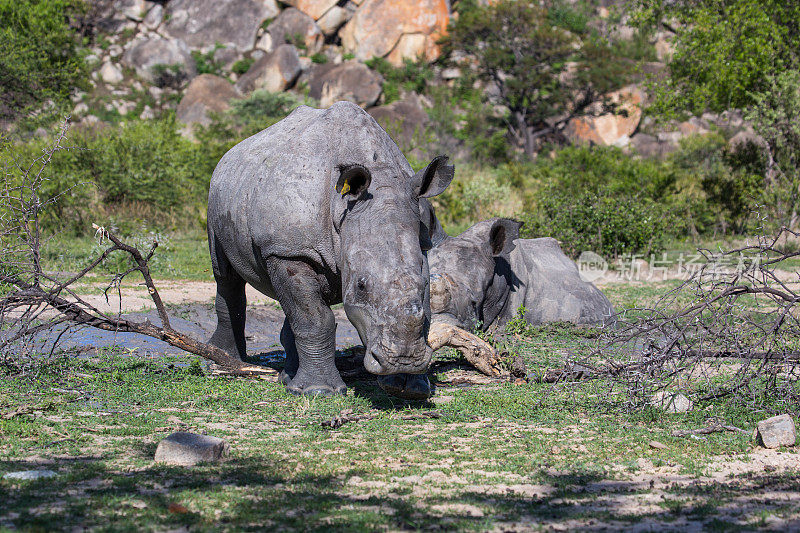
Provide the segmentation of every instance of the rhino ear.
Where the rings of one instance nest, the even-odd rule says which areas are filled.
[[[413,180],[417,196],[421,198],[429,198],[440,194],[445,190],[452,180],[454,176],[454,166],[447,164],[448,156],[438,156],[433,159],[429,165],[415,174]]]
[[[343,166],[339,168],[340,174],[335,188],[336,192],[343,196],[349,196],[354,199],[360,197],[363,192],[367,190],[371,182],[371,175],[368,169],[362,165],[354,164]]]
[[[489,244],[491,251],[491,255],[496,256],[509,253],[515,248],[514,241],[519,238],[519,231],[523,223],[511,219],[503,218],[498,218],[493,222],[489,237]]]

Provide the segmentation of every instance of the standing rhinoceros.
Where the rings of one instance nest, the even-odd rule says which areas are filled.
[[[339,102],[325,111],[301,106],[285,119],[236,145],[221,159],[212,176],[209,196],[208,229],[213,271],[217,285],[216,309],[219,323],[210,342],[236,356],[245,356],[245,283],[278,300],[287,316],[279,337],[288,357],[282,379],[289,391],[300,394],[332,394],[345,392],[345,385],[335,367],[335,319],[329,306],[343,301],[346,314],[356,328],[366,349],[364,367],[373,374],[425,373],[432,354],[426,340],[430,317],[428,264],[425,251],[430,247],[429,229],[421,222],[419,199],[442,193],[455,173],[445,157],[438,157],[416,175],[396,145],[369,115],[353,103]]]

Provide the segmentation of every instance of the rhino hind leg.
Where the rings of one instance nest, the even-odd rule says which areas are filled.
[[[286,319],[281,332],[281,341],[287,354],[286,365],[281,377],[288,391],[295,394],[314,395],[326,395],[345,394],[346,387],[335,365],[335,337],[336,325],[333,312],[323,300],[322,292],[314,271],[306,262],[269,257],[266,262],[271,282],[280,303],[286,314]]]
[[[243,359],[246,355],[246,344],[245,333],[246,307],[245,282],[237,275],[231,272],[225,278],[217,277],[217,292],[215,302],[215,306],[217,317],[217,327],[209,342],[211,344],[226,351],[229,355]]]

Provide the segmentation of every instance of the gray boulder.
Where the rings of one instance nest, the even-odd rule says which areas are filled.
[[[415,92],[409,92],[401,99],[390,104],[371,108],[368,112],[393,138],[404,151],[411,146],[425,145],[423,137],[430,122],[429,116],[423,107],[419,97]]]
[[[372,106],[381,95],[383,79],[381,75],[371,70],[365,65],[357,61],[353,60],[336,65],[332,64],[317,65],[312,72],[309,87],[309,95],[318,100],[323,108],[329,107],[335,102],[345,100],[355,103],[363,108]]]
[[[210,49],[217,43],[232,43],[241,51],[247,51],[253,47],[259,27],[264,20],[270,16],[271,10],[262,2],[255,0],[173,0],[166,5],[167,21],[161,29],[167,36],[184,41],[192,49]]]
[[[167,39],[154,34],[141,36],[134,40],[127,49],[122,58],[122,63],[134,69],[139,76],[147,81],[160,87],[166,86],[177,87],[182,85],[196,76],[196,70],[195,63],[185,43],[176,39]]]
[[[685,413],[691,411],[693,407],[693,402],[683,394],[666,391],[658,391],[651,397],[650,404],[654,407],[661,409],[666,412],[674,414],[679,413]]]
[[[288,42],[297,46],[304,46],[309,54],[317,53],[321,48],[324,40],[321,30],[312,17],[295,8],[290,7],[281,12],[267,27],[267,32],[271,35],[273,48]]]
[[[758,441],[766,448],[777,448],[781,446],[794,446],[796,442],[796,430],[794,422],[791,416],[787,414],[783,414],[760,421],[757,425],[756,433]]]
[[[297,51],[294,46],[287,44],[277,47],[273,52],[264,56],[255,62],[250,68],[238,81],[236,85],[237,89],[246,94],[258,89],[265,89],[272,92],[280,92],[292,86],[302,71],[302,67]]]
[[[185,92],[176,110],[176,118],[186,125],[197,123],[207,125],[211,122],[209,112],[224,112],[230,108],[229,100],[242,96],[240,92],[226,79],[210,74],[202,74],[192,80]]]
[[[223,459],[227,454],[229,447],[225,440],[215,437],[184,432],[177,432],[170,435],[159,443],[156,450],[154,461],[174,465],[189,466],[204,462],[214,462]]]

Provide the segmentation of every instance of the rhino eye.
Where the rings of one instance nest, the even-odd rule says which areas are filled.
[[[364,277],[360,277],[362,278],[359,278],[356,284],[358,290],[363,292],[366,288],[366,278]]]

